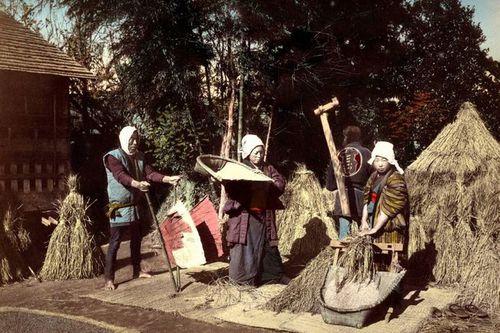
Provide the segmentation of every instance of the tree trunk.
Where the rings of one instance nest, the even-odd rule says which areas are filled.
[[[237,160],[241,162],[241,150],[240,152],[241,146],[242,135],[243,119],[243,106],[244,84],[244,79],[243,75],[240,75],[239,99],[238,108],[238,129],[237,136]]]
[[[230,158],[231,145],[231,141],[233,136],[234,130],[234,115],[235,93],[235,79],[231,78],[230,81],[230,95],[227,109],[228,113],[226,132],[223,139],[221,147],[221,156],[226,158]],[[223,214],[223,209],[224,205],[227,200],[226,192],[224,186],[221,186],[221,192],[219,210],[218,214],[219,216],[219,220],[222,220]]]

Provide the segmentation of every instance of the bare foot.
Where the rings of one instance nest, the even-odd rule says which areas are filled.
[[[116,288],[116,287],[113,282],[112,280],[106,280],[105,284],[103,288],[105,290],[115,290]]]
[[[138,272],[140,273],[135,273],[133,276],[133,278],[150,278],[153,276],[147,272],[143,271]]]

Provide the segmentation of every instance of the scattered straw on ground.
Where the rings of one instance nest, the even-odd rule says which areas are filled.
[[[225,276],[212,281],[207,288],[205,295],[206,305],[212,308],[222,308],[237,304],[242,304],[248,308],[253,308],[263,303],[269,299],[275,294],[273,288],[267,288],[270,286],[262,286],[258,288],[248,285],[241,285],[234,282],[229,277]]]
[[[333,262],[334,250],[328,246],[315,258],[311,260],[301,273],[289,283],[289,285],[279,294],[268,301],[264,306],[265,309],[271,310],[277,312],[281,312],[286,310],[294,313],[305,312],[319,313],[320,309],[319,296],[329,268]]]

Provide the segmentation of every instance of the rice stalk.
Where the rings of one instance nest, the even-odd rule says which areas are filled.
[[[246,285],[241,285],[235,282],[227,276],[215,280],[208,286],[205,295],[206,301],[211,303],[213,308],[220,308],[230,306],[242,302],[247,294],[248,295],[257,290],[254,286]]]
[[[339,258],[338,265],[344,268],[343,276],[337,280],[337,289],[340,289],[348,283],[352,282],[355,283],[365,283],[370,282],[373,278],[375,271],[373,259],[373,246],[371,237],[367,236],[356,236],[351,240],[346,248],[344,254]]]

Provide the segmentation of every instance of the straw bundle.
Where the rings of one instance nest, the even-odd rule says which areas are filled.
[[[31,240],[28,232],[23,226],[23,220],[19,212],[19,208],[14,210],[9,206],[4,216],[3,222],[4,226],[5,233],[10,242],[18,252],[22,252],[28,249],[31,244]]]
[[[279,294],[268,301],[264,306],[266,309],[277,312],[281,312],[287,310],[294,313],[301,312],[306,312],[319,313],[321,308],[319,301],[319,296],[329,268],[333,262],[334,254],[334,250],[328,246],[322,250],[318,256],[309,262],[302,272],[290,282],[288,286]]]
[[[485,302],[492,309],[498,309],[500,305],[500,287],[497,281],[497,272],[499,247],[498,243],[500,208],[500,146],[485,127],[473,105],[469,103],[464,103],[454,122],[446,126],[433,142],[407,170],[406,177],[411,198],[413,218],[411,223],[416,224],[425,231],[426,242],[435,244],[436,258],[427,256],[427,260],[435,260],[433,274],[438,283],[446,285],[458,284],[461,288],[464,302],[480,303]],[[411,255],[420,252],[425,252],[423,242],[414,239],[417,235],[410,233]]]
[[[4,215],[3,220],[0,226],[0,285],[10,282],[23,279],[28,268],[20,253],[28,248],[30,244],[29,236],[26,230],[21,226],[22,220],[9,206]]]
[[[344,268],[343,275],[337,281],[337,288],[340,289],[348,283],[352,282],[355,283],[362,283],[371,281],[375,272],[373,260],[373,247],[371,237],[363,236],[354,237],[347,247],[345,252],[338,262],[338,265]]]
[[[103,264],[103,255],[100,249],[98,248],[94,238],[88,233],[86,226],[91,223],[86,214],[88,206],[82,195],[77,192],[78,180],[77,175],[69,175],[67,182],[69,192],[62,202],[60,202],[58,207],[59,217],[58,224],[51,236],[44,263],[40,274],[43,279],[48,280],[74,279],[95,277],[102,272]]]
[[[326,215],[329,209],[324,196],[319,182],[312,171],[307,170],[304,165],[298,165],[282,197],[285,205],[285,210],[277,212],[278,235],[280,240],[279,247],[281,255],[289,255],[294,258],[314,257],[322,250],[324,246],[329,244],[330,240],[337,238],[332,219]]]

